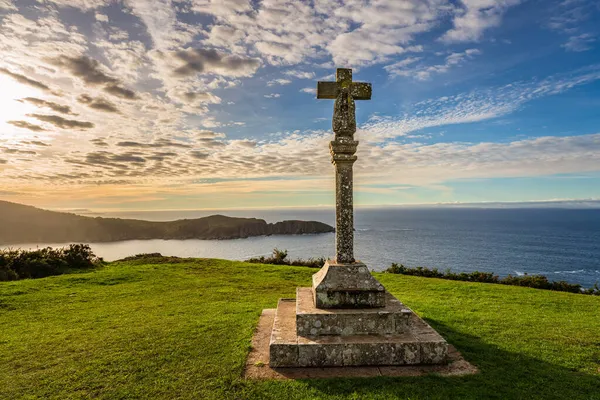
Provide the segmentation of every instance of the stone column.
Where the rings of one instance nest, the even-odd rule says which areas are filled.
[[[330,143],[330,151],[332,155],[332,162],[335,166],[336,186],[336,262],[340,264],[347,264],[354,263],[353,238],[353,165],[357,158],[354,154],[359,141],[355,141],[351,138],[341,137]]]

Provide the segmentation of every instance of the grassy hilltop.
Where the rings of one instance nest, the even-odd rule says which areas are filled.
[[[275,307],[279,297],[294,297],[295,286],[308,286],[314,269],[299,267],[264,265],[209,259],[156,259],[112,263],[103,268],[87,272],[39,279],[0,283],[0,399],[142,398],[153,399],[412,399],[487,398],[600,399],[600,297],[498,285],[449,281],[400,275],[376,274],[388,290],[427,320],[482,371],[472,376],[278,381],[247,381],[240,378],[254,328],[262,309]]]

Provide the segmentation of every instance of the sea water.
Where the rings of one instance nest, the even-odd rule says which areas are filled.
[[[433,208],[356,208],[355,213],[355,257],[377,272],[385,269],[395,262],[411,267],[422,266],[443,270],[450,269],[456,272],[487,271],[501,275],[543,274],[554,280],[563,280],[588,287],[600,281],[600,209],[513,209]],[[136,240],[107,243],[90,243],[96,254],[110,261],[134,254],[153,252],[182,257],[209,257],[242,260],[271,253],[274,248],[287,250],[290,258],[331,257],[334,253],[334,233],[328,234],[257,237],[231,240]],[[336,211],[332,209],[286,209],[264,210],[125,212],[93,215],[161,221],[200,217],[218,213],[231,216],[264,218],[269,223],[288,219],[315,220],[334,225]],[[44,243],[3,246],[27,248],[64,245],[60,243]]]

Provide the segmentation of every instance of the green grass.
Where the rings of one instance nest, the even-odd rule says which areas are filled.
[[[412,399],[489,398],[600,399],[600,297],[507,286],[461,282],[387,274],[377,275],[387,289],[427,320],[481,370],[480,374],[463,377],[422,377],[280,381],[248,381],[240,378],[249,349],[252,333],[262,309],[275,307],[279,297],[293,297],[297,286],[309,286],[312,268],[251,264],[221,260],[197,259],[180,262],[147,265],[140,261],[113,263],[104,268],[90,272],[13,282],[0,282],[0,399],[140,398],[155,399]]]

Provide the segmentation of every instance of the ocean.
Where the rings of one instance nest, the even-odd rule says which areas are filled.
[[[600,281],[600,209],[538,209],[426,208],[398,208],[356,208],[355,213],[355,257],[377,272],[386,269],[394,262],[412,267],[423,266],[443,270],[450,269],[456,272],[487,271],[501,275],[543,274],[554,280],[563,280],[588,287]],[[334,234],[273,236],[220,241],[200,240],[136,240],[119,242],[90,244],[96,254],[110,261],[134,254],[152,252],[183,257],[209,257],[242,260],[251,257],[270,254],[274,248],[287,250],[290,258],[330,257],[334,255]],[[105,214],[86,214],[92,216],[105,216],[163,221],[186,218],[195,218],[218,213],[225,215],[264,218],[268,223],[288,219],[315,220],[334,225],[336,211],[330,209],[293,209],[253,210],[124,212]],[[27,248],[64,245],[64,242],[5,246]]]

